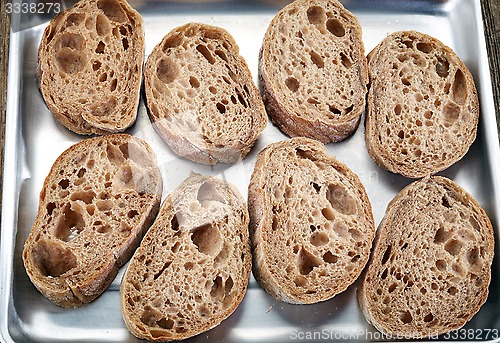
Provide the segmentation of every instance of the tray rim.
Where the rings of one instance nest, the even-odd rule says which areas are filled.
[[[19,154],[15,148],[18,138],[17,133],[19,129],[19,119],[17,115],[19,104],[13,89],[19,90],[21,83],[20,58],[15,56],[20,53],[21,39],[20,34],[13,34],[11,30],[9,49],[9,62],[7,82],[7,94],[5,127],[4,148],[4,165],[2,185],[2,216],[0,234],[0,249],[4,258],[0,260],[1,264],[2,272],[0,272],[0,312],[7,315],[0,317],[0,336],[7,342],[14,342],[9,331],[9,311],[8,304],[12,302],[13,270],[14,237],[17,233],[17,219],[18,209],[15,205],[17,199],[16,192],[18,162]],[[13,233],[5,230],[7,226],[6,222],[12,224]],[[15,183],[9,179],[13,174],[16,179]],[[6,244],[8,240],[13,244]],[[4,257],[8,254],[9,259]],[[11,234],[10,238],[7,233]]]

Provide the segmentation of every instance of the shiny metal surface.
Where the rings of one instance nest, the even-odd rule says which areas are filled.
[[[39,192],[53,162],[62,151],[82,139],[58,124],[48,111],[38,91],[36,81],[36,54],[45,24],[11,34],[3,196],[0,261],[0,337],[7,342],[136,342],[123,325],[119,305],[119,285],[123,270],[105,293],[94,302],[79,309],[71,310],[59,308],[41,296],[29,281],[22,264],[21,251],[36,215]],[[500,227],[500,157],[490,77],[484,40],[479,0],[419,0],[415,1],[379,0],[347,0],[343,2],[359,19],[362,26],[366,53],[389,33],[399,30],[413,29],[435,36],[456,51],[474,75],[481,102],[481,117],[477,140],[462,160],[441,174],[452,179],[472,194],[488,213],[496,231],[497,247]],[[315,305],[291,305],[279,302],[266,294],[252,278],[245,298],[234,314],[219,326],[190,340],[194,342],[244,342],[345,341],[349,340],[370,341],[393,340],[380,334],[367,324],[358,307],[356,297],[357,282],[332,300]],[[181,2],[145,0],[129,1],[144,16],[147,55],[170,29],[191,21],[203,22],[224,27],[233,35],[256,81],[257,77],[257,58],[264,33],[270,20],[286,2],[277,0],[200,2],[192,1]],[[190,171],[219,176],[235,184],[245,196],[257,153],[269,143],[287,138],[270,123],[255,147],[245,160],[234,165],[201,166],[175,156],[157,135],[149,123],[143,101],[141,102],[137,124],[127,132],[149,141],[157,155],[164,182],[164,197],[187,177]],[[372,162],[364,146],[364,128],[362,124],[356,134],[344,142],[328,145],[328,151],[345,163],[361,177],[372,204],[376,225],[380,222],[388,203],[410,180],[382,170]],[[477,338],[495,339],[494,330],[500,330],[499,260],[495,257],[488,301],[457,338],[472,339],[462,333],[474,332]]]

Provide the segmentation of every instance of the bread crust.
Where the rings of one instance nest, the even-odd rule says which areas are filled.
[[[329,299],[343,291],[356,280],[368,260],[375,230],[370,202],[362,184],[356,175],[345,165],[334,158],[326,154],[325,146],[316,140],[299,137],[290,140],[271,144],[259,153],[249,186],[250,237],[252,242],[253,264],[253,271],[257,280],[266,291],[281,301],[298,304],[310,304]]]
[[[156,156],[146,142],[125,134],[115,134],[84,140],[70,147],[58,157],[46,178],[41,192],[37,216],[24,246],[23,255],[24,266],[31,281],[42,294],[57,305],[64,307],[78,307],[95,299],[105,290],[117,275],[119,267],[127,262],[154,219],[159,209],[162,190],[161,178],[156,162]]]
[[[475,140],[479,115],[479,105],[477,93],[472,75],[454,51],[435,38],[417,31],[402,31],[391,34],[375,47],[368,55],[370,78],[370,85],[365,125],[365,138],[367,150],[375,162],[383,168],[409,178],[419,178],[434,174],[447,168],[462,158]]]
[[[44,31],[38,51],[38,59],[37,72],[39,89],[49,110],[60,123],[71,131],[83,135],[118,133],[124,131],[135,123],[139,104],[144,52],[144,34],[142,17],[124,0],[80,0],[77,4],[54,17]]]
[[[301,136],[315,139],[324,143],[341,141],[356,131],[365,107],[368,79],[368,69],[363,47],[361,27],[357,19],[336,0],[297,0],[286,6],[273,18],[265,35],[259,57],[259,87],[268,113],[272,120],[283,132],[292,137]],[[287,25],[286,36],[282,29],[283,25]],[[276,59],[284,58],[282,64]]]
[[[247,155],[266,126],[268,120],[262,100],[246,63],[239,53],[239,48],[232,36],[222,28],[199,23],[190,23],[170,31],[154,49],[148,58],[145,68],[145,91],[149,116],[157,132],[175,153],[194,162],[211,165],[218,163],[234,163],[242,159]]]
[[[444,177],[434,176],[414,182],[403,189],[389,204],[378,229],[371,258],[358,289],[358,302],[367,321],[383,333],[388,335],[418,339],[433,337],[462,327],[478,312],[488,295],[488,287],[491,277],[491,265],[494,254],[494,236],[492,226],[485,212],[471,196],[451,180]]]
[[[218,325],[233,313],[244,297],[251,271],[251,256],[248,229],[249,216],[247,206],[236,188],[229,184],[214,177],[192,174],[177,188],[166,199],[155,222],[144,238],[131,261],[122,281],[120,291],[122,315],[129,331],[136,337],[153,341],[164,341],[181,340],[197,335]]]

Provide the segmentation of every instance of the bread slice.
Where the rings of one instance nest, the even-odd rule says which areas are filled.
[[[46,178],[40,194],[38,212],[30,234],[24,244],[23,259],[26,271],[32,282],[43,295],[56,304],[63,307],[78,307],[93,300],[101,294],[115,278],[119,268],[129,259],[158,212],[162,193],[162,182],[154,153],[145,141],[124,134],[116,134],[82,141],[72,146],[60,155]]]
[[[369,53],[370,86],[366,119],[366,145],[369,153],[378,164],[389,171],[411,178],[420,178],[446,169],[464,156],[475,139],[479,114],[479,106],[477,93],[472,76],[467,68],[453,51],[435,38],[415,31],[404,31],[391,34]]]
[[[380,331],[393,337],[427,338],[460,328],[478,311],[487,298],[494,250],[493,228],[485,212],[472,197],[452,181],[443,177],[426,177],[407,186],[389,203],[384,217],[379,226],[372,256],[358,291],[359,303],[366,319]]]
[[[336,0],[297,0],[283,8],[270,23],[264,38],[259,61],[259,85],[266,108],[272,120],[282,131],[291,136],[302,136],[319,140],[324,143],[341,141],[356,131],[365,107],[368,79],[367,63],[365,58],[361,27],[357,19]]]
[[[231,35],[223,28],[197,23],[190,23],[170,31],[153,50],[147,60],[145,68],[145,91],[150,118],[159,134],[175,153],[195,162],[212,165],[218,162],[233,163],[245,157],[267,124],[267,115],[261,98],[245,61],[239,54],[239,48]]]
[[[134,336],[153,341],[164,341],[179,340],[194,336],[218,325],[234,311],[241,301],[245,293],[251,270],[251,256],[248,229],[249,216],[247,206],[238,191],[233,186],[214,177],[192,174],[175,190],[166,199],[155,222],[136,251],[124,276],[120,289],[122,314],[127,327]]]
[[[249,187],[250,233],[253,247],[254,275],[265,290],[278,299],[289,303],[308,304],[326,300],[343,291],[357,279],[368,260],[375,230],[371,206],[367,195],[358,177],[345,165],[327,154],[324,145],[315,140],[304,138],[294,138],[290,140],[271,144],[259,154]]]
[[[82,135],[113,133],[122,132],[135,123],[139,101],[144,53],[144,37],[142,17],[124,0],[82,0],[56,17],[49,23],[43,34],[38,53],[38,78],[40,90],[49,109],[58,121],[70,130]]]

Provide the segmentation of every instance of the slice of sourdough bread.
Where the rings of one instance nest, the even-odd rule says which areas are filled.
[[[367,63],[364,53],[361,27],[357,19],[336,0],[297,0],[282,9],[271,22],[264,38],[259,61],[259,85],[266,108],[272,120],[282,131],[291,136],[303,136],[316,139],[324,143],[342,141],[356,130],[365,107],[368,79]]]
[[[358,292],[359,303],[367,321],[384,333],[401,337],[424,338],[444,333],[462,327],[480,308],[487,298],[494,250],[494,239],[492,226],[485,212],[471,196],[449,179],[442,177],[428,177],[411,184],[402,190],[389,204],[385,215],[378,229],[373,253]]]
[[[60,155],[46,178],[41,192],[38,213],[23,251],[24,266],[31,281],[42,294],[57,305],[65,307],[78,307],[93,300],[101,294],[115,278],[119,268],[129,259],[158,212],[162,193],[162,182],[154,153],[144,141],[126,134],[116,134],[85,140],[72,146]]]
[[[193,174],[167,197],[156,220],[134,255],[124,276],[120,289],[122,314],[127,327],[134,336],[153,341],[168,341],[188,338],[210,329],[219,324],[231,314],[243,299],[251,271],[251,256],[248,229],[249,216],[247,206],[238,191],[232,186],[214,177]]]
[[[148,57],[145,68],[145,89],[148,112],[156,130],[175,153],[195,162],[212,165],[218,162],[233,163],[245,157],[266,126],[268,120],[262,100],[245,61],[239,54],[239,48],[231,35],[222,28],[196,23],[191,23],[173,30],[165,36]]]
[[[467,68],[453,51],[438,40],[425,34],[413,31],[395,32],[383,40],[369,55],[370,89],[368,95],[368,106],[366,118],[366,145],[369,153],[377,164],[390,171],[411,178],[419,178],[444,170],[459,160],[465,155],[476,136],[479,112],[478,97],[472,76]]]
[[[370,203],[363,186],[357,176],[342,163],[327,154],[324,145],[315,140],[304,138],[294,138],[290,140],[271,144],[259,154],[249,187],[250,233],[253,247],[254,275],[265,290],[278,299],[289,303],[308,304],[326,300],[343,291],[357,279],[368,260],[375,230]]]
[[[82,0],[54,18],[45,29],[38,51],[38,78],[40,90],[49,109],[59,122],[72,131],[84,135],[122,132],[136,122],[140,93],[144,47],[143,18],[124,0]]]

